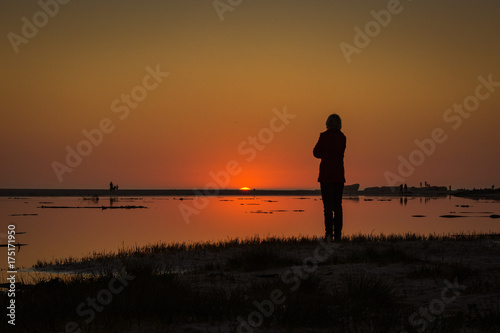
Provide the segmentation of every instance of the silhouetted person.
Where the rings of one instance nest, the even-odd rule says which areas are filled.
[[[341,118],[336,114],[332,114],[327,119],[326,124],[327,130],[321,133],[318,141],[313,150],[314,157],[321,159],[318,182],[320,182],[322,198],[324,209],[325,235],[325,240],[330,241],[333,237],[336,242],[341,241],[343,223],[342,200],[343,190],[345,181],[344,170],[344,154],[346,146],[346,137],[341,131],[342,125]]]
[[[110,187],[110,191],[113,191],[114,190],[114,186],[112,180],[109,185]]]

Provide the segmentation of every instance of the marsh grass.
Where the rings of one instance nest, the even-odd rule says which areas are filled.
[[[287,253],[282,248],[266,245],[268,246],[251,247],[247,247],[237,253],[230,256],[227,260],[224,268],[228,270],[256,271],[261,270],[265,270],[271,268],[276,268],[290,266],[300,263],[298,259],[292,255]]]
[[[296,247],[313,244],[317,244],[322,238],[314,236],[301,236],[283,237],[273,236],[262,238],[258,236],[243,239],[237,238],[218,241],[213,241],[190,243],[183,242],[165,243],[161,242],[140,246],[137,245],[128,247],[119,248],[117,252],[109,251],[95,251],[87,255],[80,258],[75,258],[71,257],[48,260],[38,260],[33,268],[42,268],[50,266],[72,266],[76,265],[83,266],[95,263],[105,263],[128,257],[146,257],[148,256],[169,253],[199,251],[221,251],[230,248],[236,248],[255,245],[274,245],[280,247]],[[463,233],[455,234],[434,234],[424,235],[412,233],[406,233],[404,234],[381,234],[377,235],[355,234],[343,238],[343,243],[356,245],[366,243],[393,243],[405,241],[474,241],[500,238],[500,234],[496,233],[477,233],[467,234]]]
[[[462,281],[469,278],[473,277],[476,272],[468,264],[458,263],[432,262],[424,263],[415,267],[410,271],[406,273],[407,278],[413,279],[417,279],[434,278],[432,279],[441,278],[454,279],[455,277]]]
[[[400,311],[399,298],[391,282],[382,279],[376,276],[368,275],[362,272],[355,274],[346,274],[342,276],[343,285],[336,295],[339,305],[337,309],[337,316],[344,319],[342,323],[346,331],[361,331],[369,327],[375,332],[389,332],[400,319]]]
[[[407,263],[407,264],[421,261],[422,259],[413,253],[408,249],[395,243],[370,242],[366,242],[361,244],[356,244],[356,247],[354,248],[346,254],[334,254],[325,262],[328,264],[342,264],[365,263],[372,263],[386,265],[396,263]]]
[[[195,288],[180,275],[172,273],[161,273],[155,272],[148,268],[139,270],[134,266],[128,274],[135,277],[120,293],[114,295],[110,303],[103,306],[104,309],[97,313],[93,321],[86,323],[88,316],[80,316],[77,312],[77,308],[80,304],[88,302],[89,297],[95,299],[99,292],[109,288],[109,282],[115,276],[93,276],[75,275],[65,279],[57,278],[46,281],[41,281],[36,284],[27,292],[17,293],[16,298],[18,315],[17,320],[29,332],[37,331],[44,332],[63,332],[65,324],[70,321],[77,322],[82,331],[111,331],[122,325],[129,326],[136,325],[140,322],[151,322],[160,321],[167,324],[174,324],[179,322],[204,321],[212,322],[226,320],[233,320],[238,312],[242,312],[249,305],[244,301],[245,288],[238,288],[228,291],[224,288],[213,286],[206,287],[202,290]],[[0,295],[0,299],[6,299],[6,295]],[[91,306],[86,306],[82,309],[89,310]]]
[[[181,252],[210,251],[222,251],[229,248],[237,248],[256,245],[273,246],[297,246],[317,243],[319,239],[316,237],[298,236],[286,237],[279,237],[273,236],[262,238],[258,236],[243,239],[237,238],[213,242],[213,241],[190,243],[158,243],[141,246],[120,247],[117,252],[95,251],[87,255],[77,259],[72,257],[47,260],[38,260],[33,268],[44,268],[50,266],[59,266],[86,265],[94,263],[112,262],[115,260],[130,257],[145,257],[153,255]]]
[[[376,323],[376,327],[386,326],[380,323],[388,320],[383,311],[395,310],[396,304],[391,289],[382,282],[370,277],[357,278],[351,281],[351,277],[344,277],[342,291],[338,293],[330,293],[322,286],[320,277],[314,275],[303,281],[297,290],[291,290],[289,286],[279,279],[263,282],[255,281],[248,285],[229,289],[218,287],[214,284],[201,290],[192,287],[189,281],[177,274],[152,274],[148,271],[136,272],[135,279],[119,294],[88,324],[84,321],[89,317],[79,317],[76,312],[77,306],[107,287],[111,276],[74,276],[65,280],[58,278],[36,284],[29,293],[18,294],[18,321],[22,322],[27,331],[54,332],[64,331],[65,322],[74,321],[82,331],[102,332],[114,332],[126,327],[139,326],[143,323],[155,323],[166,326],[189,322],[208,322],[213,323],[232,322],[239,316],[246,316],[257,309],[252,301],[262,302],[268,298],[271,291],[276,289],[283,290],[286,303],[274,307],[272,316],[266,317],[262,328],[277,327],[295,328],[300,327],[326,328],[330,325],[348,328],[362,323],[353,324],[349,318],[357,312],[365,325]],[[376,306],[377,300],[383,302],[383,307]]]
[[[472,309],[473,316],[471,320],[475,326],[488,330],[499,332],[500,330],[500,304],[491,304],[491,303],[486,306],[480,309]]]
[[[254,301],[261,302],[267,299],[273,290],[280,289],[287,301],[274,307],[272,315],[265,317],[262,329],[273,328],[291,330],[302,327],[318,330],[328,328],[333,332],[393,332],[404,327],[415,308],[402,301],[401,290],[396,291],[390,281],[360,270],[346,274],[336,273],[327,276],[320,270],[300,281],[300,287],[294,290],[278,274],[272,278],[257,278],[253,272],[262,270],[288,267],[300,264],[299,253],[302,248],[314,249],[320,240],[315,237],[274,237],[264,238],[255,237],[247,239],[230,239],[221,242],[156,244],[139,247],[121,248],[118,252],[94,253],[80,259],[70,258],[38,263],[37,267],[87,265],[102,264],[92,274],[78,274],[52,278],[33,275],[33,285],[28,289],[21,289],[16,293],[17,319],[26,329],[19,328],[18,332],[62,332],[67,321],[75,321],[84,332],[117,332],[127,328],[155,324],[163,332],[182,323],[235,323],[238,316],[245,317],[256,310]],[[337,250],[323,265],[333,265],[326,270],[330,272],[344,272],[335,264],[373,264],[384,265],[399,263],[408,269],[404,276],[408,279],[447,278],[469,279],[467,293],[471,290],[486,290],[497,293],[498,283],[477,278],[477,271],[465,264],[457,263],[434,262],[415,255],[411,246],[401,246],[404,241],[417,242],[423,249],[427,243],[445,241],[476,242],[491,238],[500,238],[499,234],[489,234],[426,236],[408,234],[404,235],[358,235],[347,237]],[[91,297],[96,297],[100,290],[108,288],[109,282],[120,270],[136,277],[89,323],[76,313],[77,306]],[[499,308],[493,305],[476,315],[472,312],[460,316],[456,314],[441,317],[432,325],[435,331],[451,332],[460,325],[467,327],[481,325],[499,327]],[[214,253],[216,259],[197,270],[180,272],[167,262],[153,260],[164,255],[181,253],[184,258],[199,251]],[[212,270],[221,270],[228,279],[222,279]],[[0,292],[0,301],[3,305],[8,297]],[[0,330],[6,328],[6,321],[1,321]],[[233,278],[245,275],[244,281]],[[416,331],[411,327],[407,327],[408,332]]]
[[[471,310],[466,312],[459,312],[452,314],[437,316],[434,321],[426,321],[425,327],[420,325],[416,327],[412,327],[406,322],[405,331],[409,333],[430,332],[442,333],[457,332],[500,332],[500,314],[498,304],[491,304],[487,307],[479,311],[475,310]],[[471,329],[464,329],[464,327],[471,327]]]
[[[338,295],[347,302],[349,307],[359,310],[354,312],[362,313],[365,308],[365,310],[384,309],[393,307],[397,299],[394,289],[390,282],[385,281],[380,278],[361,273],[359,274],[345,274],[342,278],[344,286],[344,289],[340,291]]]
[[[290,328],[297,327],[310,327],[314,328],[323,327],[327,327],[333,323],[335,318],[333,306],[337,301],[333,295],[326,290],[321,284],[321,280],[317,275],[313,275],[307,279],[302,281],[299,288],[295,290],[291,290],[289,286],[282,284],[278,287],[285,291],[286,303],[278,309],[275,320],[279,323],[284,324]]]
[[[332,291],[328,286],[324,285],[318,275],[314,274],[307,279],[302,281],[299,288],[292,291],[288,286],[278,282],[274,285],[269,285],[268,289],[275,288],[285,291],[286,303],[281,306],[276,306],[274,316],[266,321],[269,326],[275,323],[289,328],[308,327],[315,329],[324,329],[332,326],[342,332],[350,331],[355,332],[362,328],[369,328],[374,332],[387,332],[387,329],[393,325],[399,314],[398,306],[398,299],[391,285],[373,276],[361,274],[357,275],[344,275],[341,279],[338,289]]]

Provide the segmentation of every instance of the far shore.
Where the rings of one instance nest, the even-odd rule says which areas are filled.
[[[0,189],[0,197],[109,197],[131,197],[154,196],[178,196],[182,197],[187,196],[320,196],[322,192],[318,189],[254,189],[248,190],[230,189],[121,189],[112,191],[108,189]],[[402,191],[399,187],[371,187],[363,190],[359,190],[359,184],[346,185],[344,191],[344,196],[373,196],[416,197],[438,197],[455,196],[471,198],[500,200],[500,189],[476,189],[470,190],[466,189],[450,190],[445,187],[412,187]]]

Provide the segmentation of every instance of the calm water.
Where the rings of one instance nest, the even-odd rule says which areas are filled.
[[[227,239],[237,237],[244,238],[256,235],[264,236],[323,235],[322,204],[320,197],[264,196],[260,197],[226,197],[192,198],[155,197],[133,198],[116,198],[112,206],[139,205],[149,207],[145,209],[43,209],[39,206],[72,206],[89,207],[110,206],[110,200],[105,198],[96,203],[82,198],[57,197],[13,198],[0,198],[0,214],[2,218],[0,234],[0,243],[5,244],[8,224],[15,224],[17,232],[27,232],[16,236],[18,242],[30,244],[23,247],[16,257],[19,267],[29,267],[37,261],[71,256],[78,257],[97,251],[115,251],[121,247],[160,242],[189,242]],[[500,202],[457,198],[408,198],[406,203],[398,198],[357,197],[344,199],[344,234],[367,233],[401,233],[412,232],[424,234],[434,233],[479,232],[500,232],[500,220],[487,217],[492,214],[500,214]],[[438,217],[451,212],[468,217],[450,219]],[[181,209],[190,215],[188,220],[181,214]],[[2,262],[2,269],[5,268],[6,257]],[[425,217],[412,217],[412,215],[425,215]]]

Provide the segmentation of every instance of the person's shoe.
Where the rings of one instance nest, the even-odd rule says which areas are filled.
[[[333,240],[334,243],[340,243],[341,241],[341,236],[335,236]]]
[[[325,235],[324,240],[326,243],[331,243],[333,238],[333,236],[331,235]]]

